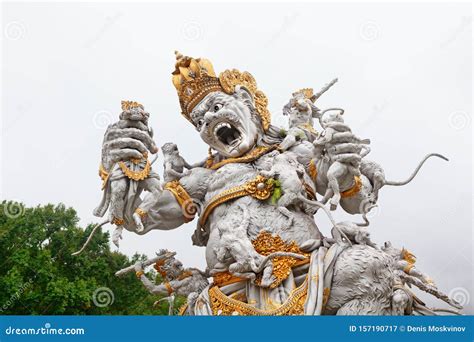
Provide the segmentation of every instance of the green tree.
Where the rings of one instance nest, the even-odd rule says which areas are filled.
[[[84,252],[77,256],[70,255],[82,246],[94,226],[90,225],[84,230],[78,226],[79,219],[74,209],[68,208],[61,204],[55,206],[50,204],[33,208],[26,208],[20,203],[3,201],[0,205],[0,314],[33,315],[39,314],[50,315],[84,315],[154,315],[167,314],[168,307],[165,301],[153,308],[153,303],[161,297],[149,294],[132,273],[118,279],[113,273],[145,257],[137,254],[131,258],[109,249],[108,234],[99,229]],[[185,301],[180,297],[174,307],[178,307]],[[153,277],[156,273],[152,272],[147,275]]]

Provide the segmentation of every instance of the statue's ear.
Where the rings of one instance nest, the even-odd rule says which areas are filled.
[[[245,101],[243,102],[249,102],[253,104],[254,100],[252,95],[249,90],[246,87],[238,85],[235,88],[235,94]]]

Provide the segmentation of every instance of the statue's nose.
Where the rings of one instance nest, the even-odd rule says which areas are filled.
[[[212,112],[208,112],[206,113],[205,113],[204,117],[204,121],[208,123],[212,121],[215,115],[216,114]]]

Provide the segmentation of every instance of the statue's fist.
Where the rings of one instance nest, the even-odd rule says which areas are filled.
[[[147,126],[140,122],[135,122],[132,128],[129,123],[124,123],[124,119],[118,122],[109,126],[106,131],[104,138],[102,149],[102,161],[106,169],[108,169],[115,163],[119,161],[128,160],[133,158],[138,159],[143,157],[143,155],[149,151],[154,154],[158,151],[158,147],[151,137]]]

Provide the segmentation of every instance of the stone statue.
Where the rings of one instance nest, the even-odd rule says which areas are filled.
[[[175,294],[187,297],[188,303],[187,307],[188,314],[193,314],[192,310],[195,301],[199,293],[209,285],[207,274],[195,268],[183,268],[182,263],[173,256],[172,257],[160,259],[155,263],[154,267],[162,278],[162,284],[155,284],[147,278],[144,272],[144,263],[138,262],[134,265],[134,269],[138,278],[149,292],[156,295],[168,295],[165,298],[170,300],[170,314],[173,314],[173,303]],[[161,250],[157,255],[158,257],[169,252],[165,250]],[[157,301],[155,305],[159,302]]]
[[[163,187],[163,191],[148,211],[142,230],[130,229],[142,236],[151,231],[176,229],[198,216],[196,229],[192,237],[193,244],[205,247],[208,272],[185,279],[197,284],[182,293],[188,296],[188,309],[182,313],[198,315],[387,315],[394,313],[435,312],[409,294],[406,284],[421,280],[412,274],[410,279],[396,273],[400,266],[392,254],[377,247],[370,237],[367,225],[348,222],[319,227],[313,216],[315,208],[322,208],[330,215],[329,210],[315,198],[317,193],[324,195],[328,188],[328,171],[335,159],[345,163],[347,178],[338,178],[341,207],[350,214],[367,212],[356,207],[373,192],[374,183],[387,184],[379,169],[364,163],[363,140],[356,139],[346,124],[340,122],[332,126],[333,115],[323,128],[330,139],[311,132],[300,139],[285,139],[280,128],[272,125],[266,97],[250,73],[232,69],[216,74],[210,61],[203,58],[192,58],[176,52],[176,62],[172,77],[184,118],[192,124],[210,152],[206,162],[190,168],[181,161],[187,172],[173,164],[175,157],[168,157],[171,163],[167,170],[174,170]],[[103,156],[113,156],[115,161],[140,157],[140,148],[150,143],[149,135],[129,135],[129,128],[116,125],[107,128],[106,137],[128,137],[121,143],[111,143],[109,138],[103,143]],[[302,122],[312,125],[313,118],[321,119],[330,110],[322,111],[314,107],[314,101],[300,94],[286,108],[301,113]],[[163,286],[151,284],[140,273],[140,280],[151,290],[163,293]],[[136,227],[132,218],[125,215],[125,226]],[[333,237],[325,237],[319,229],[329,232],[333,228]],[[416,301],[417,305],[411,312],[406,306]],[[214,279],[207,285],[204,279],[207,274]],[[175,148],[169,148],[164,153],[171,156]],[[290,112],[290,118],[298,118],[297,114]],[[427,292],[440,294],[430,287]],[[113,161],[103,166],[108,170]],[[342,154],[351,154],[344,160]],[[136,272],[142,272],[139,264]],[[195,294],[189,299],[189,291]],[[296,127],[300,121],[291,124]]]

